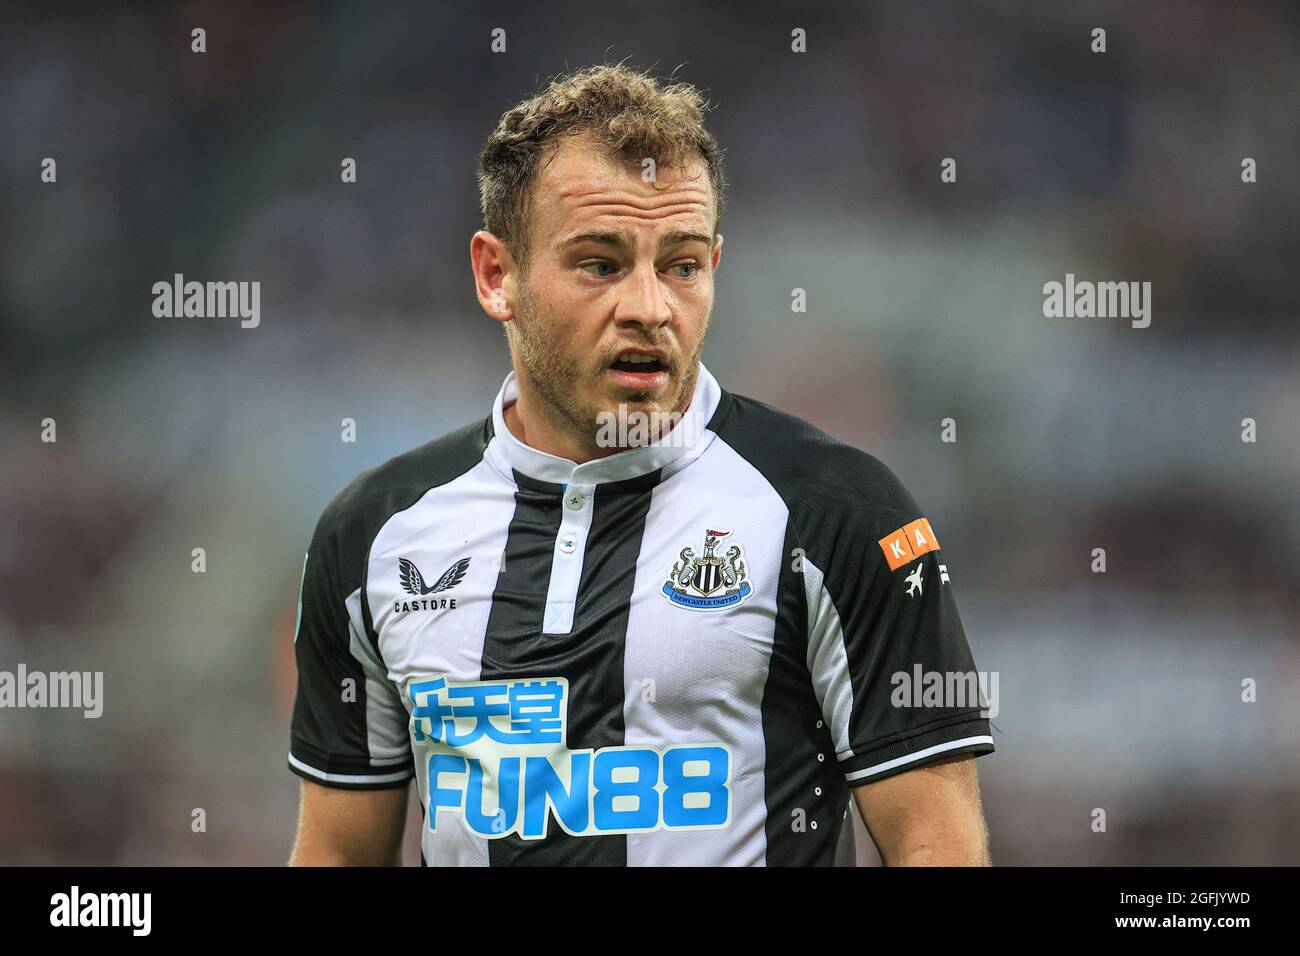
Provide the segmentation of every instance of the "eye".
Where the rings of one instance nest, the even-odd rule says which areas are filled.
[[[689,274],[681,275],[680,278],[687,279],[693,278],[700,269],[698,262],[692,261],[673,264],[669,269],[677,269],[684,268],[692,270]]]
[[[579,267],[584,270],[588,271],[591,275],[598,277],[606,277],[612,274],[614,270],[613,263],[607,260],[592,260],[592,261],[581,263]],[[599,268],[604,267],[608,268],[612,271],[607,272],[597,273],[590,271],[593,266]]]

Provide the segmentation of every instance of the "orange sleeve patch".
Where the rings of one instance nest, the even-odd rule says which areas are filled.
[[[878,541],[891,571],[896,570],[920,555],[941,548],[927,518],[922,517],[903,526]]]

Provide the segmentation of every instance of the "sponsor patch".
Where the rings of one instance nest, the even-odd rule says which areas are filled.
[[[941,548],[927,518],[921,517],[897,529],[879,540],[878,543],[892,572],[923,554]]]

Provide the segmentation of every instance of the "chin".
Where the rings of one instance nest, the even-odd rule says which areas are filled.
[[[630,408],[636,408],[640,410],[649,411],[657,409],[661,406],[667,404],[659,393],[636,392],[634,393],[625,393],[625,397],[621,401]]]
[[[651,391],[638,391],[613,385],[606,393],[607,403],[611,411],[616,411],[618,404],[626,405],[629,409],[635,408],[645,411],[649,411],[660,406],[669,404],[676,391],[677,382],[670,380],[657,390]]]

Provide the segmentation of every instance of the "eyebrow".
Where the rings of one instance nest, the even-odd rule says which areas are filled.
[[[561,243],[561,249],[584,243],[591,243],[609,246],[622,250],[630,250],[634,243],[630,234],[610,231],[587,231],[570,237]],[[690,242],[700,242],[711,249],[713,238],[704,234],[688,231],[677,230],[664,235],[659,241],[659,249]]]

